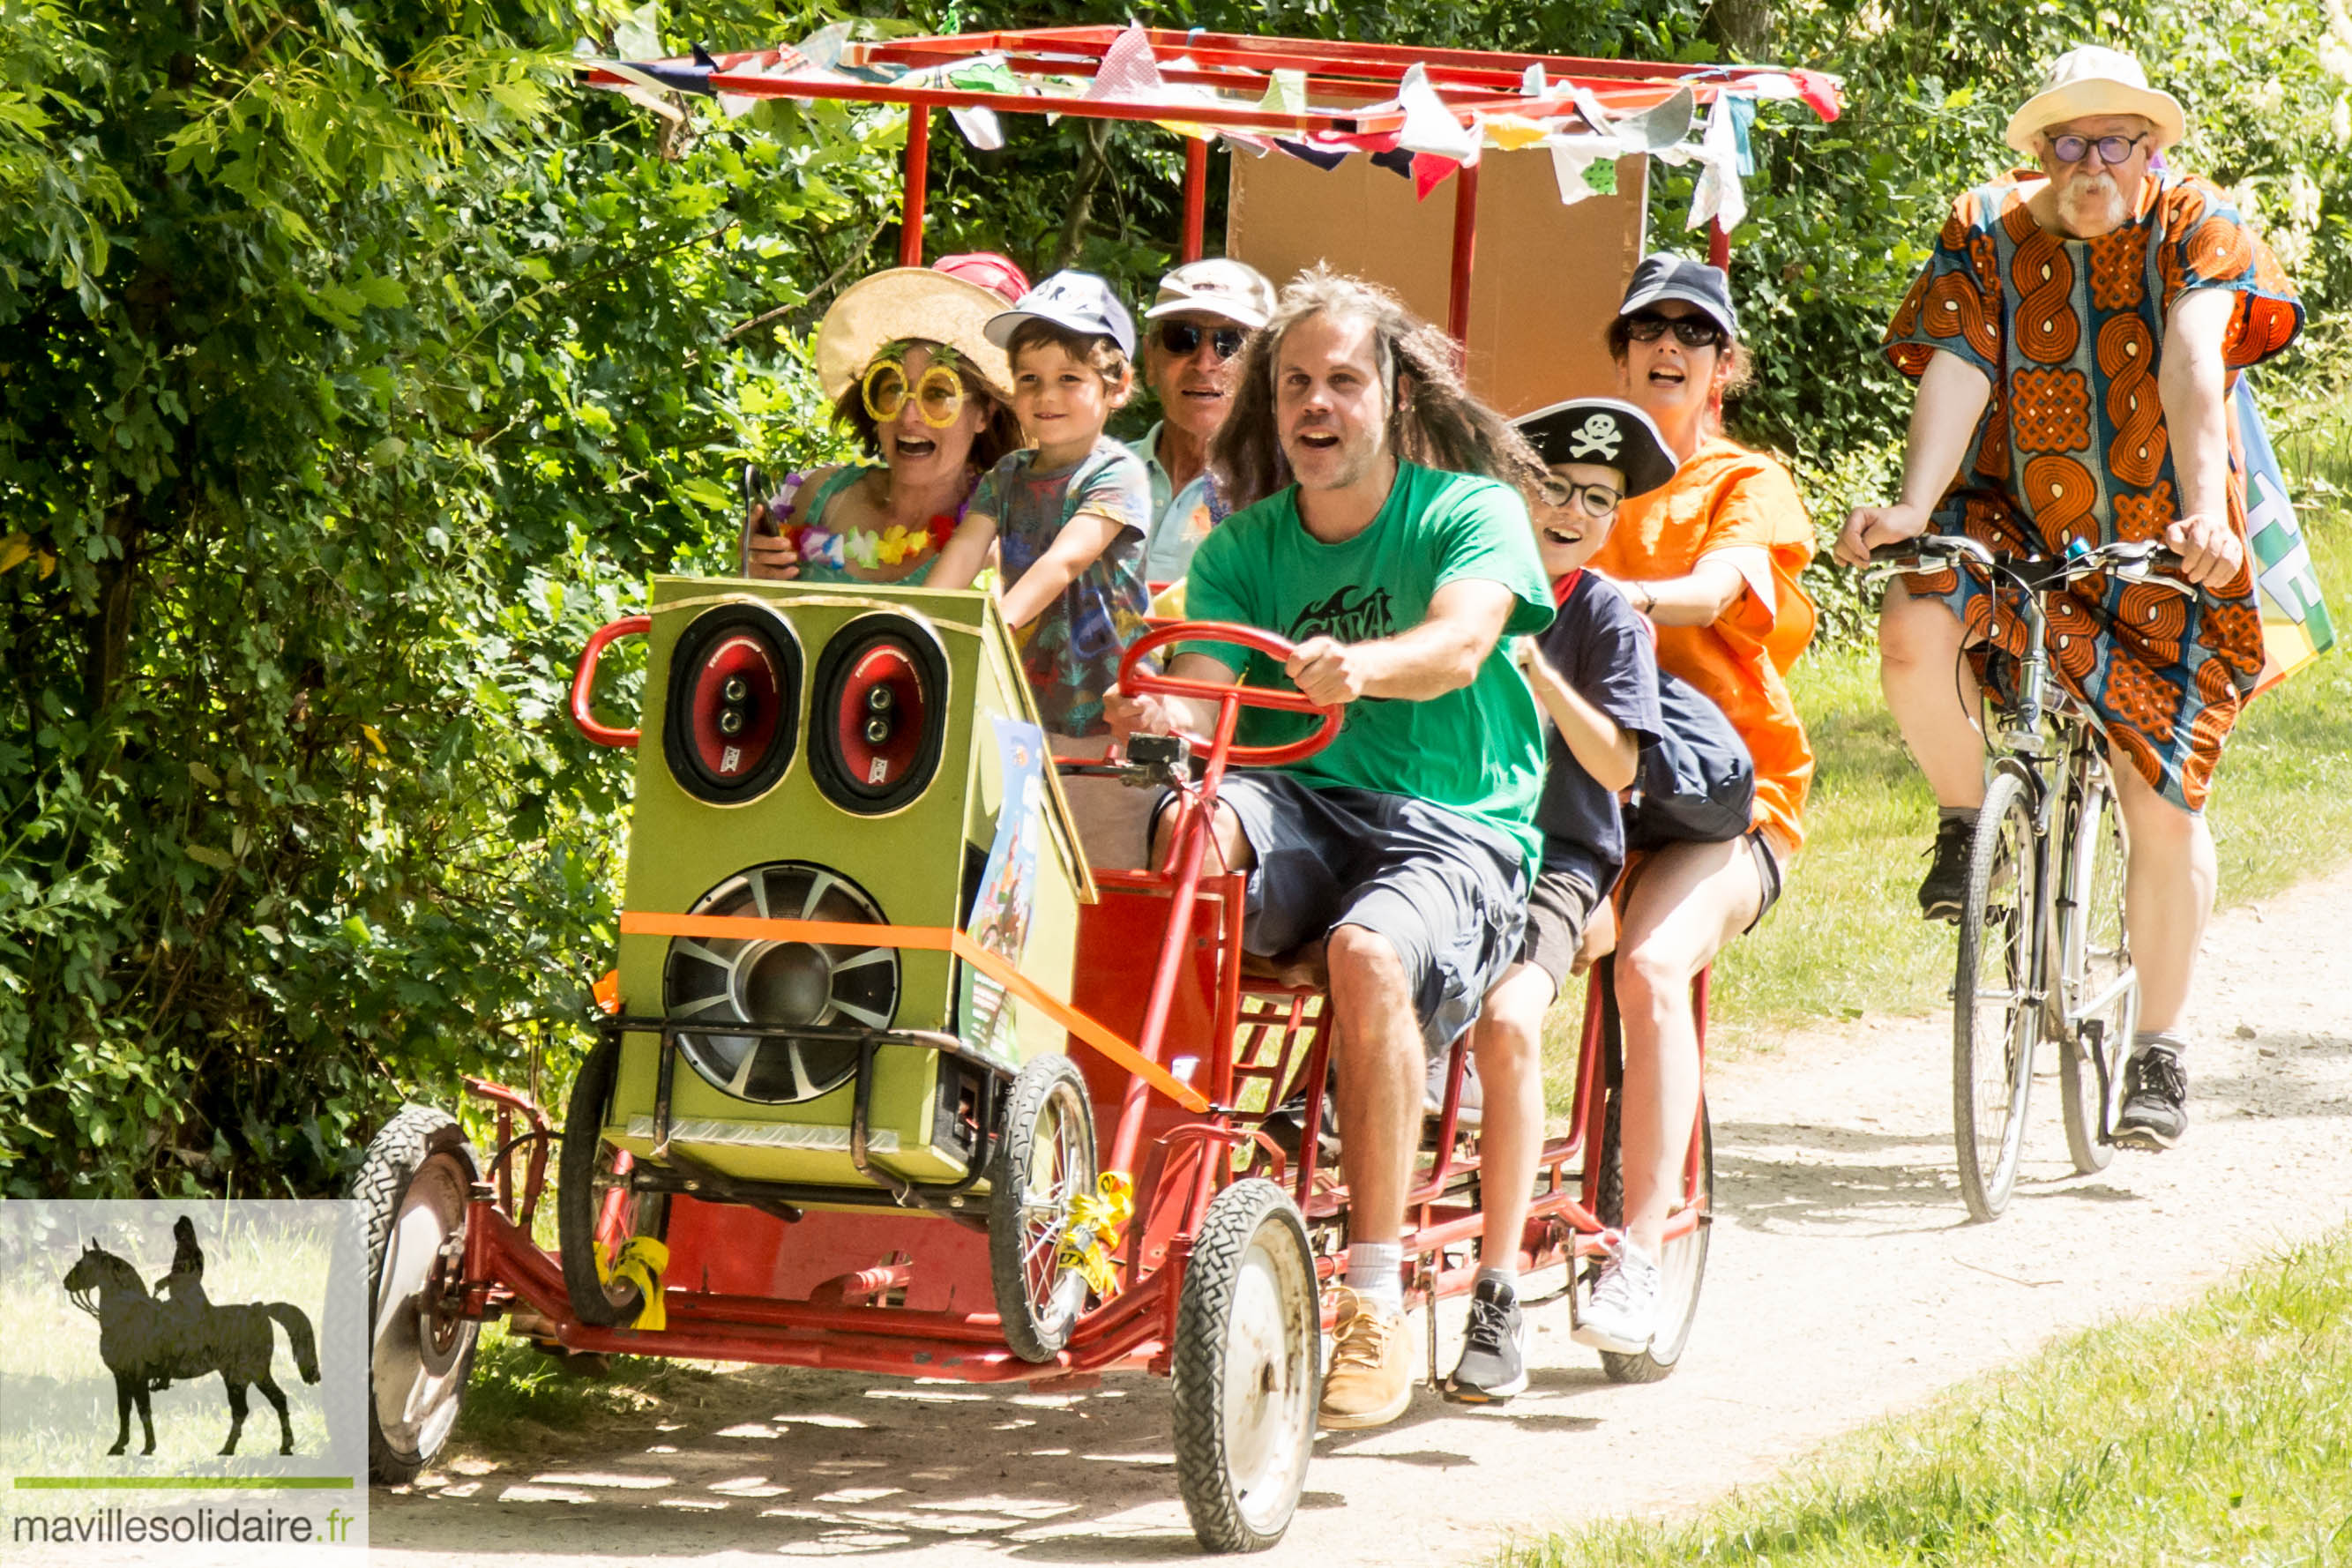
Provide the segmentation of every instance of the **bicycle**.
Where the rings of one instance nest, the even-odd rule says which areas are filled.
[[[1971,844],[1954,984],[1954,1118],[1961,1191],[1972,1218],[1990,1221],[2006,1209],[2017,1182],[2036,1047],[2047,1040],[2061,1048],[2060,1084],[2068,1151],[2078,1174],[2103,1170],[2112,1158],[2114,1121],[2121,1107],[2123,1068],[2137,1022],[2139,988],[2123,904],[2129,848],[2098,721],[2051,676],[2046,595],[2081,578],[2101,573],[2194,591],[2152,572],[2180,558],[2155,542],[2118,542],[2054,558],[2002,555],[1967,537],[1931,535],[1873,550],[1873,563],[1976,571],[2021,598],[2027,634],[2011,690],[1988,681],[2000,706],[2000,728],[1987,731],[1990,779]]]

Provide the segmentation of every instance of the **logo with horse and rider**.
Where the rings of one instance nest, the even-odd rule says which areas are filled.
[[[0,1209],[0,1555],[11,1563],[289,1563],[364,1547],[367,1366],[373,1314],[365,1296],[363,1220],[350,1203],[274,1201],[95,1202],[8,1200]]]

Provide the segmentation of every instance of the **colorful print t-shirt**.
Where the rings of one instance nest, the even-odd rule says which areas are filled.
[[[2029,207],[2039,176],[1981,185],[1956,202],[1928,261],[1889,326],[1884,350],[1899,371],[1918,377],[1939,350],[1963,359],[1991,382],[1991,397],[1958,476],[1938,507],[1933,526],[2006,552],[2063,553],[2070,544],[2154,540],[2180,515],[2181,499],[2158,384],[2171,307],[2189,290],[2216,289],[2234,297],[2221,367],[2232,375],[2284,350],[2301,329],[2302,309],[2275,258],[2216,186],[2169,171],[2147,176],[2131,219],[2104,237],[2078,241],[2042,229]],[[2144,779],[2179,806],[2201,808],[2222,743],[2263,665],[2263,632],[2251,574],[2188,598],[2160,585],[2101,575],[2079,581],[2053,595],[2048,636],[2055,674],[2091,711]],[[1967,627],[2013,658],[2023,653],[2023,621],[2006,606],[1999,614],[1976,575],[1946,569],[1908,579],[1911,593],[1942,597]],[[2233,528],[2244,541],[2242,445],[2231,403],[2227,507]]]
[[[1145,464],[1121,443],[1103,436],[1079,462],[1059,469],[1039,470],[1034,448],[1010,454],[981,479],[969,508],[997,521],[1002,583],[1009,588],[1047,552],[1065,526],[1083,511],[1103,516],[1120,525],[1112,543],[1026,626],[1015,633],[1045,729],[1074,738],[1108,733],[1103,707],[1126,647],[1140,633],[1149,605],[1142,563],[1152,500]]]

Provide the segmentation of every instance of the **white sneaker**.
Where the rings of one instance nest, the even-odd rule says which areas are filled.
[[[1628,1242],[1622,1242],[1603,1265],[1570,1336],[1579,1344],[1620,1354],[1637,1354],[1647,1351],[1655,1336],[1662,1281],[1658,1265]]]

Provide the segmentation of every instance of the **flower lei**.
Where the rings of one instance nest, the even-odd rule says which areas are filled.
[[[809,476],[800,471],[788,476],[769,508],[782,537],[789,541],[798,560],[844,572],[851,562],[868,571],[898,565],[943,549],[962,519],[969,501],[960,503],[954,514],[936,514],[921,529],[912,530],[896,522],[880,534],[860,530],[835,531],[812,521],[791,521],[796,508],[797,493]]]

